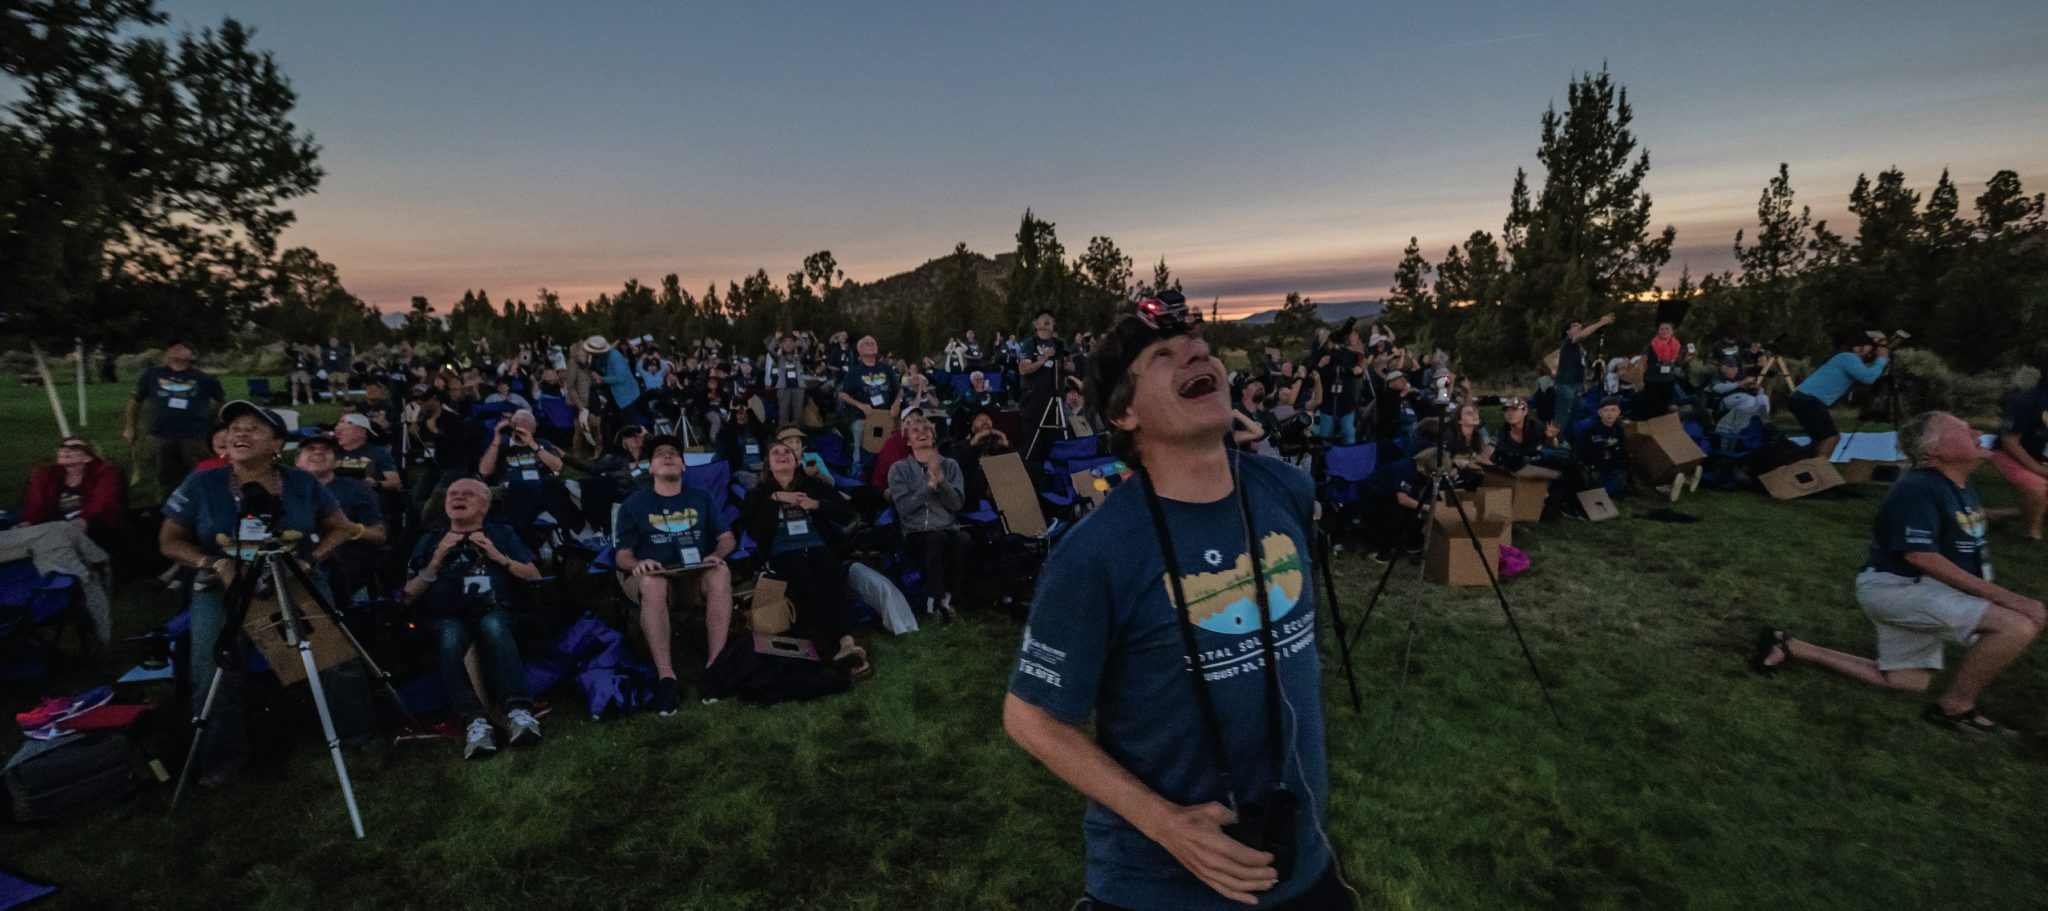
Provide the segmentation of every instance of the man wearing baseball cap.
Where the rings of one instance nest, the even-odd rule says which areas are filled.
[[[1009,685],[1003,724],[1015,741],[1090,800],[1084,825],[1087,891],[1093,907],[1176,911],[1231,908],[1348,909],[1353,906],[1335,870],[1322,816],[1329,803],[1312,576],[1313,482],[1303,471],[1274,459],[1229,451],[1225,440],[1233,422],[1223,364],[1213,356],[1179,294],[1144,301],[1101,340],[1090,359],[1089,398],[1110,429],[1112,449],[1137,471],[1067,533],[1046,561]]]
[[[372,422],[368,416],[359,413],[343,414],[334,427],[336,470],[346,476],[359,477],[373,489],[382,492],[397,492],[404,487],[394,459],[386,447],[371,442]]]
[[[671,590],[680,585],[694,585],[706,604],[707,668],[724,646],[730,629],[733,607],[730,573],[723,559],[736,548],[736,539],[708,495],[683,483],[683,445],[675,436],[659,435],[645,443],[654,484],[629,496],[619,509],[615,527],[615,567],[628,577],[624,584],[639,597],[641,626],[658,676],[653,707],[662,716],[675,714],[681,689],[673,664],[669,614]]]
[[[348,540],[327,564],[330,586],[340,600],[352,600],[356,591],[369,583],[387,535],[384,513],[376,493],[362,480],[336,475],[338,444],[333,436],[322,434],[301,441],[295,457],[296,466],[317,478],[341,507],[349,521]]]

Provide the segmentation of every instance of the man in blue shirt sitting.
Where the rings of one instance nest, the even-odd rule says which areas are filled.
[[[1972,427],[1949,413],[1931,412],[1910,418],[1899,430],[1899,446],[1915,465],[1892,486],[1875,517],[1873,541],[1856,585],[1858,603],[1877,628],[1878,656],[1875,661],[1821,647],[1773,629],[1760,634],[1752,664],[1760,673],[1771,674],[1791,659],[1810,662],[1869,684],[1913,692],[1925,692],[1943,663],[1943,644],[1950,641],[1966,646],[1965,659],[1946,692],[1923,712],[1927,721],[1964,733],[2007,733],[1976,709],[1980,692],[2027,648],[2048,618],[2041,602],[1995,584],[1985,535],[1986,521],[1982,505],[1968,478],[1978,460],[1988,457]]]
[[[620,507],[615,526],[616,568],[628,576],[627,590],[638,595],[641,624],[658,677],[653,707],[664,717],[676,712],[681,690],[673,665],[669,613],[672,584],[693,585],[706,604],[707,668],[724,646],[730,629],[733,607],[730,573],[723,559],[735,549],[736,539],[706,492],[683,486],[683,446],[676,437],[661,434],[646,442],[653,484],[630,495]]]
[[[1824,458],[1831,456],[1840,436],[1830,410],[1856,383],[1873,384],[1886,370],[1890,350],[1865,334],[1844,336],[1841,351],[1830,359],[1799,385],[1788,400],[1788,407],[1812,441],[1814,455]]]

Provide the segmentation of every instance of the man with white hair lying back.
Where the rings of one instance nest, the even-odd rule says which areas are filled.
[[[1923,713],[1926,721],[1963,733],[2009,733],[1976,709],[1980,692],[2029,647],[2046,619],[2042,602],[1994,584],[1982,504],[1968,478],[1977,461],[1989,457],[1971,426],[1950,414],[1930,411],[1907,420],[1898,431],[1898,444],[1914,465],[1891,487],[1874,520],[1874,539],[1856,585],[1858,604],[1877,627],[1878,657],[1874,660],[1827,649],[1772,629],[1761,632],[1752,661],[1757,672],[1771,675],[1792,659],[1813,663],[1866,683],[1913,692],[1925,692],[1942,666],[1944,641],[1965,645],[1965,658],[1945,693]]]

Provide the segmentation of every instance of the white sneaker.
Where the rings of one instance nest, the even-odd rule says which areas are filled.
[[[471,721],[467,728],[463,756],[465,760],[492,755],[497,750],[495,729],[486,717],[477,717]]]
[[[541,731],[539,721],[526,708],[516,708],[506,711],[506,719],[509,730],[508,745],[516,747],[538,743],[541,738]]]

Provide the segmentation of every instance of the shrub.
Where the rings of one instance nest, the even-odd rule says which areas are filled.
[[[1943,410],[1968,418],[1984,418],[1998,413],[2006,396],[2022,378],[2030,380],[2039,375],[2031,370],[1972,375],[1953,370],[1939,355],[1924,349],[1909,348],[1894,353],[1891,372],[1897,384],[1902,416],[1930,410]],[[1873,416],[1887,416],[1888,407],[1882,387],[1858,387],[1858,403]]]

